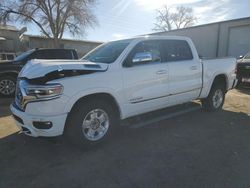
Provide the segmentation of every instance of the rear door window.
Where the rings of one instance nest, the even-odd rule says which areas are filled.
[[[191,60],[193,59],[193,55],[189,45],[186,40],[164,40],[163,43],[163,49],[162,49],[164,56],[164,60],[168,62],[180,61]]]

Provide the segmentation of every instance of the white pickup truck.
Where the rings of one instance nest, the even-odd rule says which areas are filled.
[[[189,38],[176,36],[144,36],[130,39],[108,42],[93,50],[80,60],[33,60],[26,65],[19,74],[15,101],[10,107],[17,125],[25,134],[36,137],[41,136],[49,137],[61,135],[65,133],[73,142],[83,144],[96,144],[110,136],[121,120],[129,117],[167,107],[184,103],[197,99],[201,99],[203,107],[210,111],[221,109],[224,102],[225,93],[236,85],[236,77],[235,73],[236,59],[232,58],[226,58],[210,60],[201,60],[198,55],[195,46]]]

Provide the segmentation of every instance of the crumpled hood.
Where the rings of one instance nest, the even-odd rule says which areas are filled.
[[[61,71],[73,70],[100,71],[106,71],[108,68],[108,64],[102,63],[98,63],[90,62],[83,60],[47,60],[35,59],[30,61],[23,67],[23,68],[19,74],[19,77],[24,77],[30,79],[42,77],[48,74],[49,73],[56,71],[60,72]]]

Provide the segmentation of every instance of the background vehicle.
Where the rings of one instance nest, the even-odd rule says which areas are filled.
[[[80,61],[44,60],[35,60],[26,65],[19,74],[16,99],[11,108],[12,112],[17,124],[28,136],[54,136],[61,135],[64,131],[70,140],[77,144],[85,144],[90,145],[98,143],[111,135],[118,124],[119,120],[163,108],[188,102],[200,98],[204,107],[207,111],[215,111],[222,108],[226,92],[234,87],[236,83],[235,69],[236,65],[236,59],[230,58],[207,60],[200,60],[195,47],[190,38],[182,37],[170,37],[150,36],[110,42],[102,45],[89,53]]]
[[[73,49],[33,49],[23,53],[11,61],[7,61],[2,63],[0,63],[0,96],[13,96],[15,92],[16,84],[16,79],[18,75],[18,74],[22,68],[29,60],[34,59],[78,59],[78,57],[77,52]]]
[[[11,60],[14,60],[16,58],[16,54],[15,53],[11,53],[3,52],[4,53],[0,53],[0,63]]]
[[[241,85],[250,86],[250,53],[249,51],[246,55],[237,61],[237,78],[239,81],[239,85],[238,83],[239,87]]]

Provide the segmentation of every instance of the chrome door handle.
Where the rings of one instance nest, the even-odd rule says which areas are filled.
[[[167,74],[167,70],[160,70],[155,73],[157,74]]]
[[[197,70],[199,68],[196,66],[191,66],[190,69],[193,70]]]

